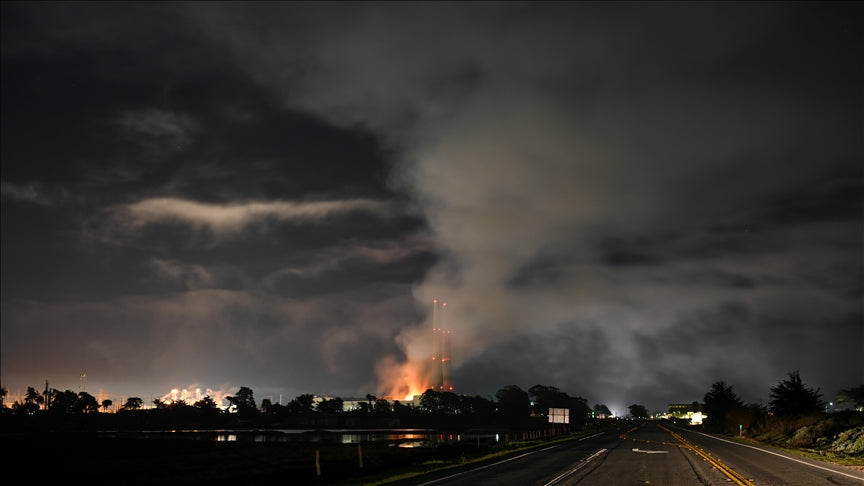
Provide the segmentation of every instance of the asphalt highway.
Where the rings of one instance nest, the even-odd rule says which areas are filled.
[[[665,486],[716,485],[761,486],[812,486],[835,485],[864,486],[864,472],[763,447],[758,447],[658,422],[633,423],[625,429],[600,433],[575,440],[557,443],[479,464],[441,471],[395,483],[399,485],[542,486],[605,486],[653,484]]]

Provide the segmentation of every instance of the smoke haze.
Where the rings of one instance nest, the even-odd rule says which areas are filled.
[[[81,148],[74,133],[57,142],[70,148],[76,166],[46,179],[24,166],[33,158],[52,168],[64,159],[46,148],[30,157],[17,144],[3,150],[3,199],[22,207],[4,215],[4,228],[23,240],[4,245],[4,265],[38,232],[17,223],[34,214],[50,229],[61,217],[39,212],[67,200],[81,224],[48,233],[78,234],[69,275],[93,268],[81,300],[46,298],[54,290],[67,297],[73,277],[50,275],[44,288],[24,282],[25,269],[3,270],[4,369],[23,374],[23,354],[9,349],[36,344],[30,330],[48,328],[97,354],[78,364],[126,376],[141,362],[150,386],[217,379],[275,394],[411,394],[431,355],[431,302],[447,300],[456,391],[486,396],[506,385],[549,385],[622,413],[634,400],[653,408],[701,399],[713,381],[726,380],[747,401],[766,401],[769,387],[796,368],[808,383],[829,395],[864,382],[861,89],[859,9],[847,5],[514,3],[451,4],[195,4],[93,8],[86,17],[59,6],[4,5],[4,17],[30,19],[29,28],[4,21],[4,86],[20,85],[9,69],[29,59],[53,61],[85,56],[90,62],[79,78],[98,85],[123,87],[87,97],[96,108],[61,109],[122,137],[100,152]],[[156,90],[133,84],[123,72],[148,72]],[[23,109],[4,108],[4,126],[24,125]],[[160,34],[149,42],[137,41],[142,18]],[[112,64],[108,42],[137,61]],[[113,276],[105,265],[126,269],[130,278]],[[107,247],[111,265],[94,256]]]

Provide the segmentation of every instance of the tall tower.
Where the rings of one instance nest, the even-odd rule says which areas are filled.
[[[452,374],[452,366],[450,348],[451,329],[447,328],[442,330],[442,347],[443,349],[441,357],[442,376],[442,385],[441,389],[445,391],[453,391]]]
[[[431,388],[441,391],[453,391],[452,378],[452,365],[450,351],[450,341],[451,331],[446,324],[446,303],[435,299],[433,302],[433,351],[432,360],[431,383]]]
[[[433,333],[432,340],[433,348],[431,374],[431,388],[437,390],[443,389],[443,369],[442,365],[443,359],[443,333],[441,323],[446,305],[447,304],[436,299],[433,302]]]

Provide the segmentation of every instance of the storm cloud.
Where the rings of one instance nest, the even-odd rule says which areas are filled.
[[[3,4],[3,382],[11,391],[50,378],[73,389],[81,371],[126,396],[201,383],[212,389],[250,386],[259,395],[382,393],[399,374],[393,367],[427,358],[432,299],[447,300],[457,391],[487,396],[506,385],[551,385],[622,413],[634,401],[660,411],[669,403],[700,400],[713,381],[726,380],[748,401],[766,401],[769,387],[792,370],[829,395],[864,382],[864,232],[862,228],[862,92],[860,9],[845,4],[619,4],[533,3],[419,3],[72,5]]]

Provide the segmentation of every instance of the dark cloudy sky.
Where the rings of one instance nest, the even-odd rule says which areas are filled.
[[[550,385],[623,413],[631,402],[662,411],[668,403],[700,400],[714,381],[725,380],[747,401],[767,403],[769,388],[793,370],[831,401],[838,390],[864,384],[864,217],[862,9],[853,3],[395,3],[133,3],[2,3],[2,384],[13,394],[30,386],[110,393],[110,398],[162,396],[174,387],[232,393],[242,385],[283,402],[303,393],[351,396],[386,393],[395,367],[428,357],[432,298],[447,300],[456,392],[491,396],[504,385]]]

